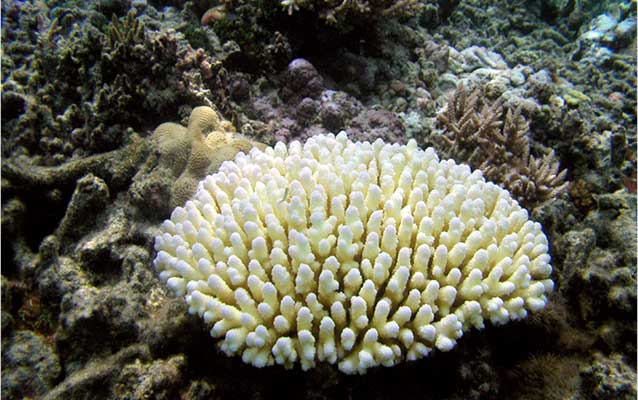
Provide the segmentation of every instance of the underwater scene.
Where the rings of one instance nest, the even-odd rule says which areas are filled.
[[[636,398],[637,323],[636,102],[637,5],[635,0],[6,0],[1,2],[1,399],[254,399],[611,400]]]

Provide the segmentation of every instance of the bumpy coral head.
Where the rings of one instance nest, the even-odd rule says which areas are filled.
[[[526,317],[528,312],[542,309],[553,286],[547,240],[539,224],[528,220],[528,214],[505,190],[484,180],[481,173],[449,160],[439,160],[432,148],[421,151],[413,140],[406,145],[388,144],[382,141],[353,143],[343,134],[311,137],[303,146],[298,142],[238,154],[233,162],[225,162],[217,172],[200,182],[195,196],[164,222],[154,244],[158,253],[154,263],[162,279],[178,296],[185,296],[190,311],[203,317],[224,354],[241,356],[243,361],[258,367],[279,364],[289,367],[299,364],[305,371],[320,362],[335,364],[345,373],[365,373],[368,368],[422,358],[436,348],[443,351],[451,350],[463,333],[473,328],[482,329],[486,321],[496,325]]]

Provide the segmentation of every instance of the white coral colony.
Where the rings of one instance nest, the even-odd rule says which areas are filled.
[[[387,144],[382,141],[353,143],[344,134],[315,136],[302,145],[298,141],[240,155],[201,182],[193,199],[175,210],[161,226],[162,234],[156,237],[155,247],[158,252],[154,264],[162,279],[178,296],[185,296],[190,312],[199,314],[211,327],[211,336],[220,338],[219,347],[227,355],[241,355],[244,362],[260,367],[276,364],[291,367],[298,362],[305,371],[320,362],[336,363],[345,374],[363,373],[377,365],[392,366],[403,360],[415,360],[428,355],[433,348],[448,352],[470,327],[482,329],[486,320],[496,325],[526,317],[528,312],[542,309],[553,286],[547,240],[539,224],[528,220],[528,213],[503,189],[484,180],[480,172],[447,160],[440,161],[432,149],[420,150],[412,139],[407,145]]]

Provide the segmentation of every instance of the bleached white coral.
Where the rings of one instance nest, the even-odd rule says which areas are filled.
[[[362,373],[376,365],[391,366],[403,360],[415,360],[427,355],[434,347],[447,352],[470,327],[483,328],[485,320],[497,325],[525,317],[528,312],[542,309],[553,286],[547,240],[539,224],[528,220],[528,214],[505,190],[484,180],[480,172],[447,160],[439,160],[433,149],[420,150],[412,140],[407,145],[351,142],[343,132],[338,135],[319,135],[302,144],[294,142],[240,155],[200,182],[196,195],[161,225],[163,233],[155,238],[157,254],[154,264],[164,282],[179,296],[185,296],[191,313],[197,313],[212,326],[211,335],[220,339],[219,348],[228,355],[241,355],[244,362],[260,367],[281,363],[288,368],[299,362],[304,370],[319,362],[337,363],[344,373]]]
[[[287,10],[288,14],[288,15],[292,15],[292,13],[299,10],[299,0],[281,0],[280,5]]]

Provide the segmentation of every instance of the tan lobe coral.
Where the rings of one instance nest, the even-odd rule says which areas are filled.
[[[230,122],[224,119],[212,108],[204,106],[193,108],[187,127],[174,123],[163,123],[156,128],[152,137],[152,141],[159,155],[159,162],[169,168],[173,174],[177,178],[171,190],[171,207],[182,205],[194,194],[198,181],[207,175],[216,172],[223,161],[232,160],[239,151],[247,152],[254,146],[264,148],[263,144],[251,140],[238,133]]]

